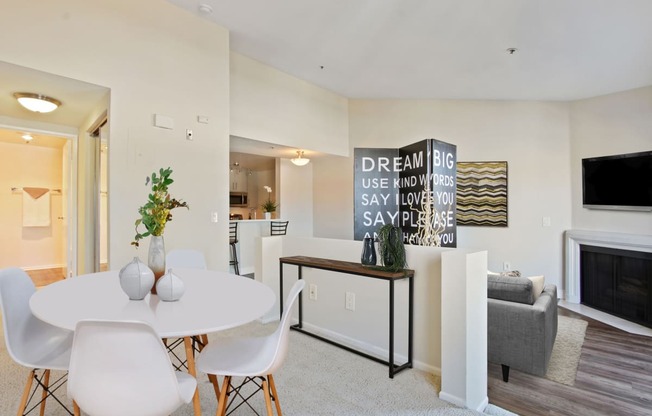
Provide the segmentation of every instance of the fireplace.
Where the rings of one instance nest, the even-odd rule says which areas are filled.
[[[652,328],[652,253],[595,246],[580,244],[580,291],[581,303],[588,306],[648,327]]]

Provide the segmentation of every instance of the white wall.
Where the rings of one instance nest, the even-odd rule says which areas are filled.
[[[317,301],[311,300],[304,294],[304,322],[312,330],[369,353],[387,358],[389,342],[388,331],[389,287],[386,281],[305,268],[302,275],[308,285],[312,283],[317,285]],[[414,285],[414,363],[416,367],[436,374],[440,372],[441,360],[441,283],[441,253],[450,249],[415,246],[407,246],[406,252],[409,268],[415,270]],[[278,256],[303,255],[347,261],[359,262],[362,249],[362,241],[294,237],[289,235],[285,237],[263,237],[257,242],[260,248],[258,260],[256,278],[268,285],[278,294],[279,289]],[[408,288],[407,279],[395,283],[395,348],[396,364],[402,364],[407,356],[407,322]],[[297,266],[285,265],[284,270],[284,289],[289,288],[296,280]],[[355,293],[355,311],[345,310],[345,295],[346,291]],[[278,304],[268,315],[278,317]]]
[[[248,58],[231,52],[231,135],[303,149],[339,155],[348,155],[348,99]]]
[[[280,218],[290,221],[288,225],[288,235],[310,237],[313,235],[313,209],[312,162],[305,166],[297,166],[291,163],[290,159],[280,159],[279,167],[280,173],[279,177],[280,181],[280,201],[282,201],[280,208]]]
[[[652,234],[652,213],[638,212],[591,210],[582,207],[581,158],[593,157],[652,150],[652,86],[641,88],[574,102],[570,105],[571,135],[571,150],[572,222],[572,229],[607,231],[636,234]]]
[[[503,261],[511,262],[511,267],[527,275],[544,274],[548,281],[562,287],[562,232],[570,227],[570,153],[568,103],[440,100],[351,100],[350,105],[350,129],[351,147],[375,147],[398,148],[430,137],[457,145],[457,161],[508,161],[508,228],[478,227],[458,227],[458,247],[486,249],[488,253],[488,265],[490,269],[501,270]],[[353,238],[353,159],[329,158],[314,164],[315,188],[321,188],[318,198],[331,200],[327,203],[315,202],[315,237]],[[542,227],[543,216],[551,217],[551,227]]]
[[[208,258],[209,267],[226,270],[228,263],[228,245],[229,65],[228,34],[226,30],[160,0],[113,0],[98,2],[75,0],[25,2],[18,0],[3,1],[3,9],[12,11],[0,14],[0,38],[13,40],[0,43],[0,55],[5,61],[111,88],[109,162],[110,268],[122,267],[135,254],[146,256],[146,246],[137,252],[129,245],[134,236],[133,226],[138,207],[146,201],[148,190],[144,183],[145,177],[161,167],[172,166],[175,183],[171,187],[172,195],[189,203],[191,211],[177,210],[165,233],[166,247],[194,247],[204,251]],[[152,116],[155,112],[175,119],[175,129],[168,130],[152,127]],[[185,128],[194,129],[194,141],[185,141]],[[15,36],[24,32],[24,22],[30,22],[30,36]],[[216,224],[210,223],[211,211],[216,211],[221,221]],[[197,115],[209,117],[209,124],[197,124]]]

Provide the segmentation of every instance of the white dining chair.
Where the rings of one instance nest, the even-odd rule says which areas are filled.
[[[45,411],[46,399],[51,397],[70,413],[65,404],[53,393],[67,381],[65,373],[54,382],[50,382],[51,370],[68,371],[73,336],[73,332],[58,328],[41,321],[32,314],[29,305],[29,300],[36,289],[30,277],[22,270],[18,268],[7,268],[0,271],[0,303],[5,340],[8,353],[15,362],[23,366],[31,369],[22,396],[17,414],[24,415],[40,405],[40,414],[43,415]],[[29,408],[32,398],[41,400]],[[39,398],[36,393],[39,389],[43,390]]]
[[[92,416],[155,416],[168,415],[184,404],[190,403],[196,390],[197,383],[194,377],[186,373],[174,371],[166,350],[159,336],[148,323],[137,321],[82,320],[76,326],[70,362],[68,382],[68,396],[74,400],[75,415],[80,415],[80,409]]]
[[[262,390],[265,397],[265,403],[268,416],[273,416],[271,401],[275,402],[277,414],[282,415],[275,384],[273,374],[283,364],[288,351],[291,310],[305,284],[305,280],[298,280],[293,286],[288,296],[280,322],[274,333],[264,337],[237,337],[221,338],[217,341],[209,344],[199,355],[196,364],[198,370],[212,375],[225,376],[218,400],[217,416],[225,416],[230,401],[239,395],[245,403],[254,393],[245,398],[240,395],[240,389],[245,385],[251,382],[258,386],[256,392]],[[244,377],[242,383],[235,388],[231,383],[233,377]]]
[[[183,268],[203,269],[207,269],[206,261],[203,253],[197,250],[191,249],[171,249],[166,256],[166,269]]]

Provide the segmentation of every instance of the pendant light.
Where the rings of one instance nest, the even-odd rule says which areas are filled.
[[[310,162],[310,159],[305,158],[303,157],[304,151],[300,150],[296,151],[297,155],[297,158],[292,158],[291,161],[292,163],[298,166],[304,166]]]

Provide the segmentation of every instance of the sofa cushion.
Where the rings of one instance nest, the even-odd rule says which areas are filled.
[[[535,300],[533,294],[533,281],[527,278],[518,276],[502,276],[488,275],[488,297],[490,298],[533,305]]]
[[[534,301],[535,303],[543,291],[545,283],[545,279],[543,275],[539,275],[537,276],[528,276],[527,278],[532,281],[533,287],[532,285],[532,290]]]

